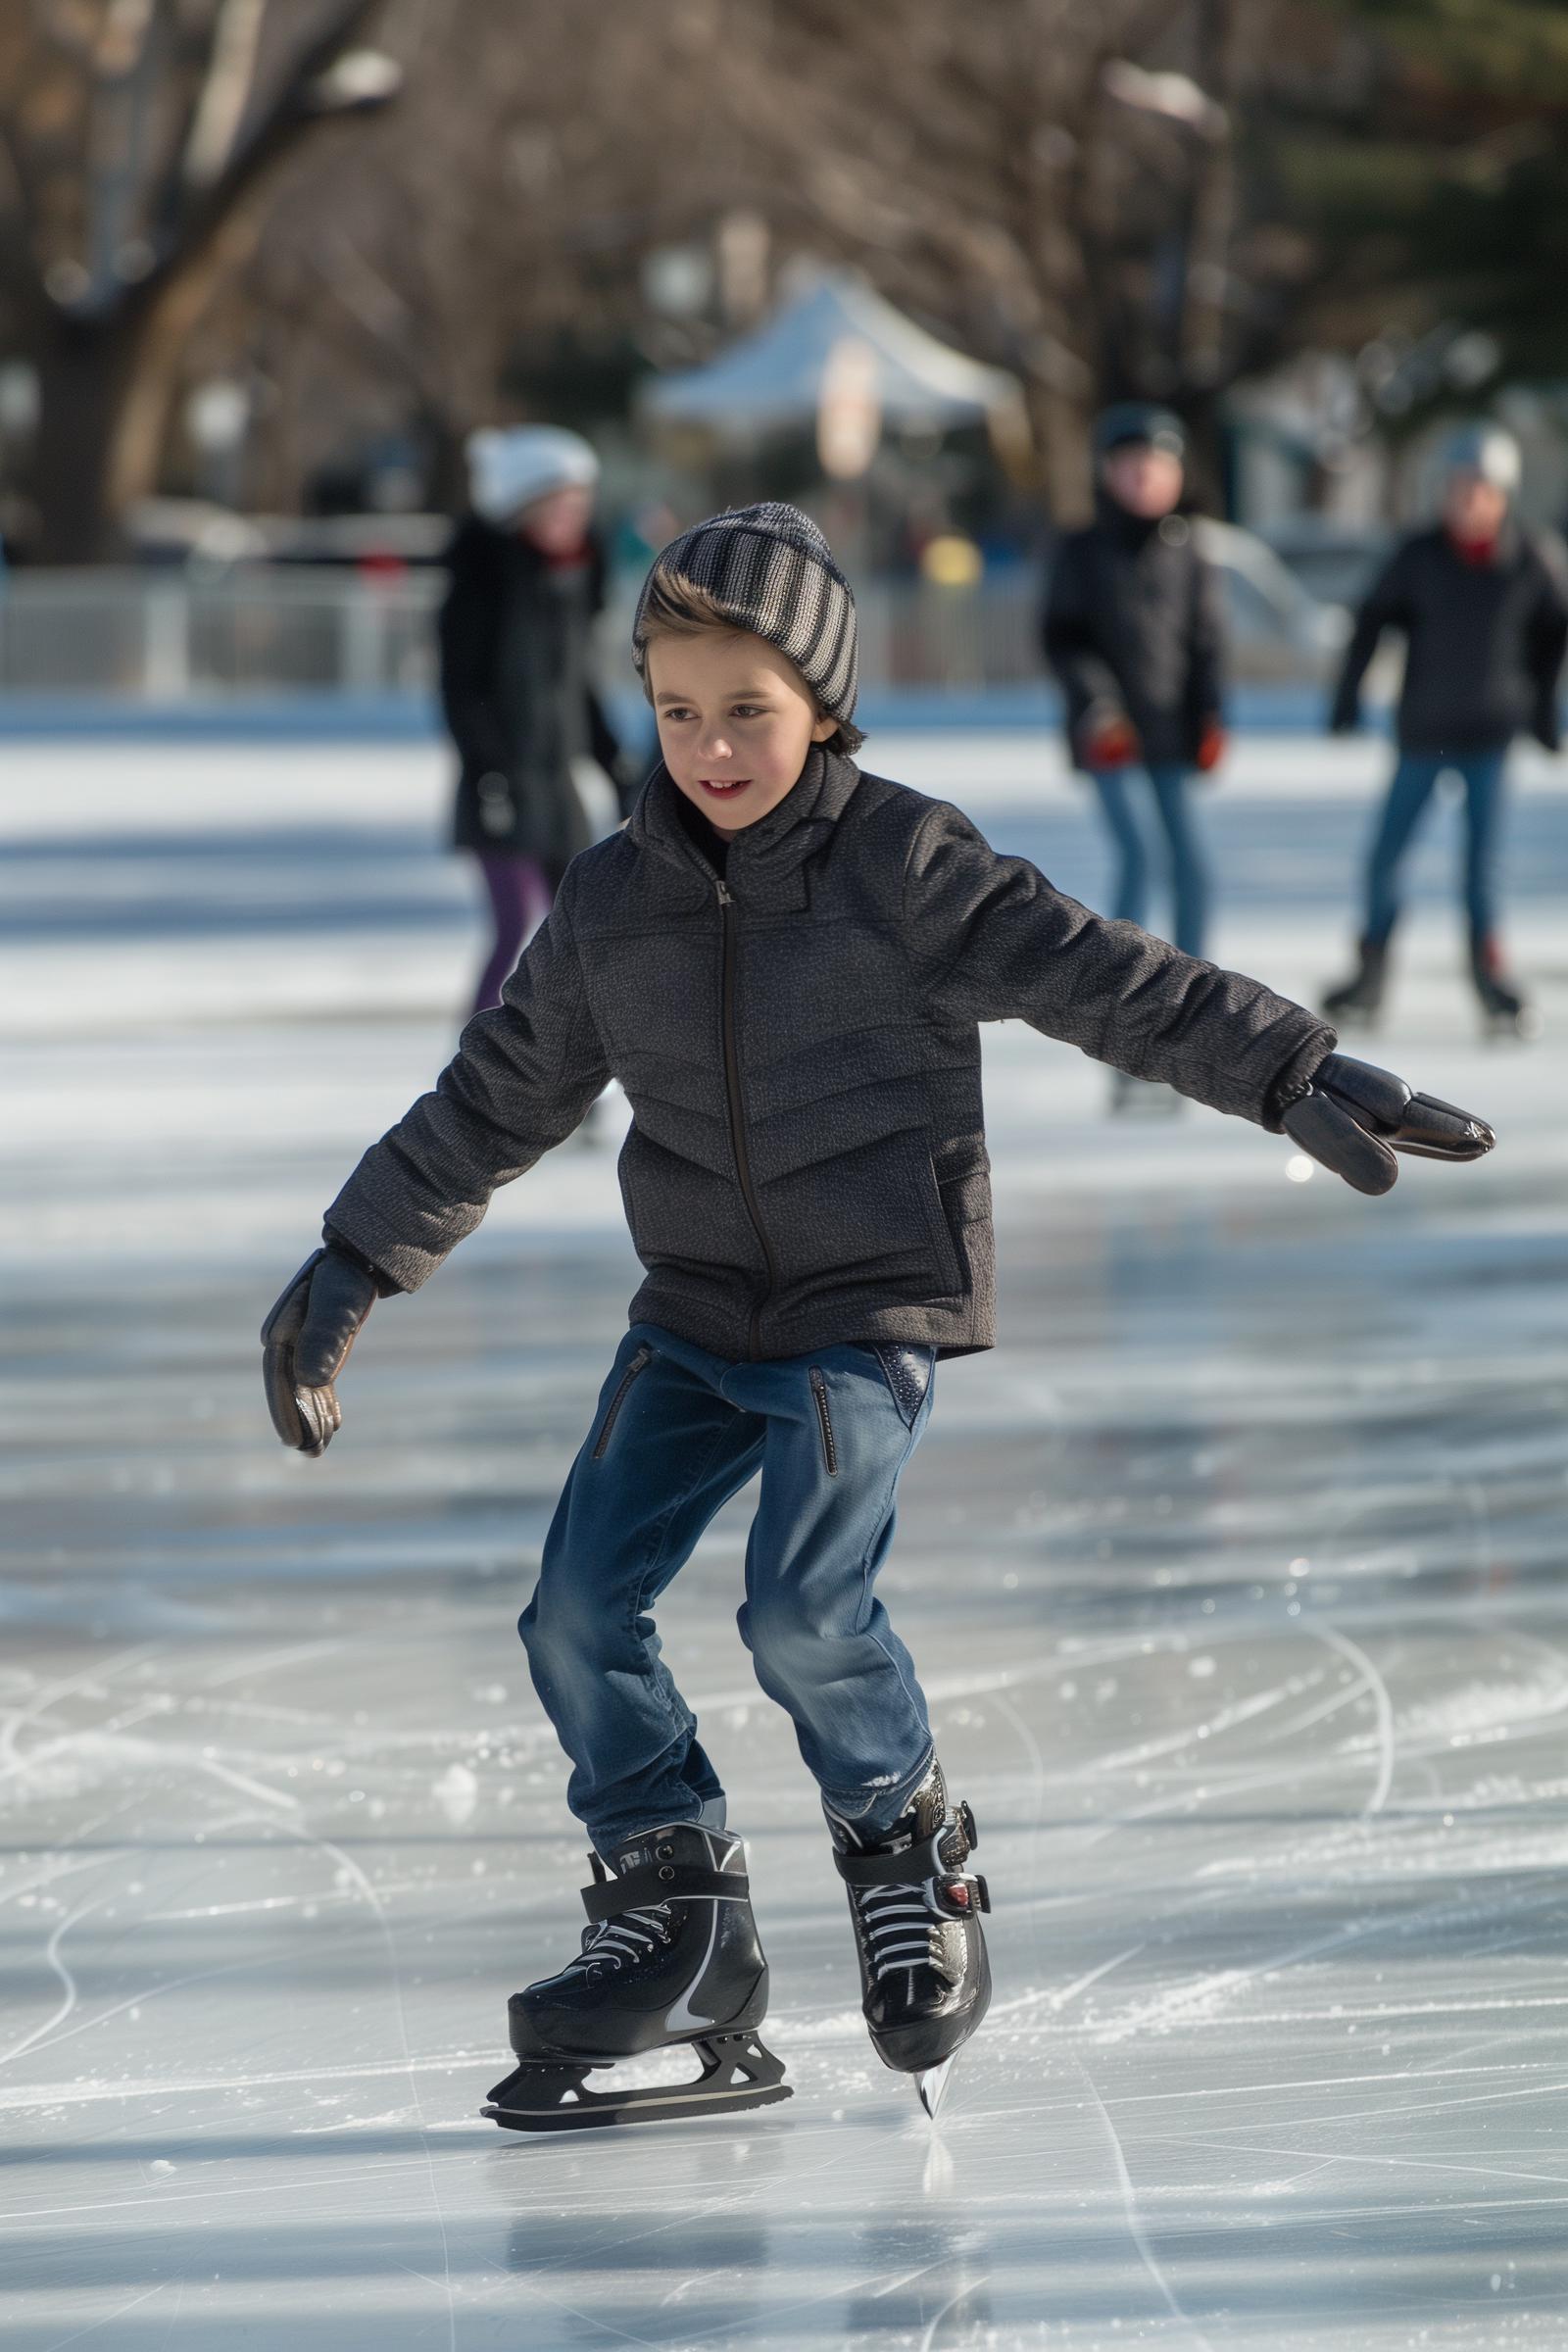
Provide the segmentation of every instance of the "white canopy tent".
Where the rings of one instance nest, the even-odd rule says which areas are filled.
[[[658,422],[707,428],[729,442],[748,443],[779,431],[818,424],[843,386],[851,386],[850,397],[873,409],[879,421],[906,430],[941,431],[964,424],[986,423],[1000,439],[1014,440],[1022,428],[1022,399],[1016,379],[1006,370],[982,364],[944,344],[906,317],[856,274],[835,270],[821,274],[785,303],[770,318],[701,368],[651,380],[640,395],[643,414]]]

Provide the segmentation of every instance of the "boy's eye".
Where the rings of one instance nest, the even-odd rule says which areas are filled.
[[[732,715],[743,718],[752,718],[765,715],[765,706],[750,703],[742,703],[732,707]]]

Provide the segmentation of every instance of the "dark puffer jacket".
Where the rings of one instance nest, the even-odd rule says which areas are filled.
[[[438,622],[442,707],[462,762],[453,828],[455,847],[475,851],[504,851],[539,858],[554,881],[595,835],[571,776],[572,760],[592,757],[621,788],[619,749],[593,687],[590,669],[592,624],[604,601],[604,564],[597,547],[580,565],[554,566],[520,535],[470,516],[460,525],[448,553],[449,588]]]
[[[730,1358],[790,1356],[835,1342],[933,1344],[945,1354],[983,1348],[994,1339],[993,1243],[977,1023],[1012,1017],[1221,1109],[1272,1125],[1280,1087],[1299,1092],[1334,1039],[1319,1017],[1249,979],[1188,957],[1133,925],[1105,921],[1060,894],[1025,859],[997,855],[959,811],[818,750],[784,804],[734,839],[722,883],[679,818],[677,787],[657,768],[626,829],[581,855],[495,1009],[474,1017],[437,1087],[368,1152],[328,1212],[327,1225],[405,1289],[416,1287],[480,1220],[491,1194],[573,1131],[612,1073],[622,1081],[635,1117],[619,1162],[627,1217],[647,1277],[630,1310]]]
[[[1525,531],[1510,519],[1491,562],[1468,562],[1442,527],[1424,530],[1404,539],[1365,599],[1348,645],[1329,722],[1339,732],[1358,721],[1360,685],[1385,628],[1403,631],[1408,649],[1396,721],[1399,748],[1431,754],[1500,750],[1520,731],[1531,730],[1548,750],[1558,745],[1557,686],[1568,639],[1568,593],[1559,546]]]
[[[1219,576],[1200,550],[1189,518],[1173,514],[1153,523],[1134,517],[1102,496],[1096,523],[1065,538],[1053,570],[1042,626],[1044,651],[1062,688],[1070,756],[1079,760],[1082,723],[1091,712],[1126,716],[1137,730],[1145,759],[1157,765],[1192,764],[1206,725],[1221,716],[1224,635]]]

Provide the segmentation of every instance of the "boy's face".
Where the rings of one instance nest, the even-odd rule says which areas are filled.
[[[1147,520],[1157,520],[1175,508],[1183,492],[1184,472],[1181,461],[1171,452],[1147,443],[1128,443],[1111,450],[1102,463],[1102,479],[1111,497],[1129,514]]]
[[[1448,527],[1455,537],[1465,541],[1480,542],[1495,538],[1500,531],[1508,510],[1507,493],[1476,472],[1466,470],[1454,473],[1448,482],[1445,502],[1445,515]]]
[[[585,487],[573,484],[554,490],[525,507],[516,517],[513,527],[546,556],[566,557],[575,553],[586,536],[593,515],[593,494]]]
[[[705,630],[691,635],[661,634],[649,644],[647,662],[662,757],[676,787],[721,831],[735,833],[755,823],[778,806],[799,779],[811,744],[825,741],[837,730],[837,719],[819,716],[811,694],[791,662],[767,641],[748,633]]]

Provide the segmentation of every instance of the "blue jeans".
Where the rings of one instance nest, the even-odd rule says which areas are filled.
[[[760,1468],[760,1491],[747,1549],[739,1627],[762,1689],[792,1715],[802,1756],[835,1811],[876,1833],[899,1818],[933,1752],[926,1706],[911,1661],[872,1590],[894,1535],[896,1485],[931,1411],[934,1351],[832,1346],[811,1356],[758,1362],[724,1360],[650,1323],[629,1329],[602,1391],[594,1423],[571,1469],[546,1541],[538,1586],[518,1624],[537,1692],[572,1764],[566,1801],[601,1852],[673,1820],[723,1821],[721,1786],[662,1656],[651,1610],[720,1507]]]
[[[1181,765],[1155,764],[1145,772],[1127,769],[1098,772],[1094,777],[1102,808],[1119,855],[1114,915],[1147,927],[1150,862],[1148,839],[1150,814],[1156,818],[1168,851],[1174,901],[1174,944],[1188,955],[1201,956],[1209,895],[1206,863],[1190,803],[1191,781]],[[1146,784],[1152,811],[1147,806],[1143,789]]]
[[[1399,756],[1379,819],[1368,861],[1365,937],[1376,946],[1387,943],[1398,915],[1397,869],[1441,775],[1449,769],[1460,777],[1466,794],[1466,844],[1464,896],[1472,937],[1490,936],[1495,925],[1495,864],[1501,813],[1505,751],[1496,749],[1456,756],[1404,751]]]

